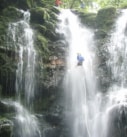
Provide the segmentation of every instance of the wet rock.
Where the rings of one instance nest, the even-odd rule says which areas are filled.
[[[44,22],[44,9],[40,7],[36,7],[38,8],[31,9],[31,19],[32,23],[34,23],[43,24]]]
[[[106,30],[104,31],[106,32],[110,30],[114,22],[114,20],[116,17],[116,8],[114,7],[106,7],[108,8],[101,9],[98,11],[96,19],[96,27],[99,28]]]
[[[62,119],[60,116],[61,115],[55,114],[49,114],[45,116],[45,120],[51,124],[51,125],[55,126],[60,124]]]
[[[127,133],[127,103],[126,105],[122,104],[117,104],[115,105],[110,109],[108,113],[107,130],[106,129],[107,134],[106,137],[115,137],[113,136],[118,137],[126,137]]]
[[[84,25],[91,28],[95,28],[96,24],[95,22],[96,18],[96,14],[94,13],[83,13],[85,14],[80,14],[79,17],[81,20],[82,24],[86,24]]]
[[[21,11],[14,7],[8,6],[10,7],[5,8],[2,13],[3,13],[4,16],[9,18],[11,22],[12,21],[16,21],[22,18],[23,17],[23,13],[22,15]]]
[[[0,119],[0,137],[12,137],[12,133],[13,125],[12,121],[6,119],[2,119],[1,121]]]
[[[98,39],[102,39],[106,37],[107,36],[108,36],[107,32],[105,32],[105,31],[100,29],[100,30],[95,31],[95,38]]]
[[[11,113],[10,114],[15,112],[15,110],[13,106],[9,106],[5,104],[1,101],[0,102],[0,115],[3,115],[7,113]]]
[[[43,131],[43,134],[47,137],[59,137],[61,132],[62,131],[58,128],[54,126],[49,128],[48,128]]]

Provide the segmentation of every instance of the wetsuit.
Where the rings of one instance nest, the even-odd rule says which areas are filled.
[[[77,56],[78,64],[76,65],[81,66],[84,60],[84,58],[80,55]]]

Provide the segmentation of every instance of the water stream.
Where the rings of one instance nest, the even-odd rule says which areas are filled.
[[[62,10],[59,18],[61,21],[58,27],[58,32],[64,35],[67,44],[69,48],[66,59],[67,59],[67,68],[64,85],[65,89],[65,99],[66,113],[65,111],[66,118],[66,122],[70,129],[70,133],[72,137],[109,137],[113,136],[118,137],[124,137],[126,133],[127,116],[127,107],[126,103],[127,99],[127,91],[126,87],[127,83],[127,75],[126,71],[127,67],[127,36],[127,10],[122,11],[121,16],[117,20],[116,24],[116,28],[111,35],[112,35],[109,46],[108,46],[110,57],[107,64],[111,71],[112,82],[111,86],[107,92],[108,93],[102,93],[98,92],[97,87],[96,75],[94,73],[94,65],[93,61],[95,57],[94,49],[94,45],[93,32],[89,29],[81,25],[77,16],[73,14],[70,10]],[[77,66],[77,58],[76,60],[77,53],[81,53],[85,59],[83,66]]]
[[[77,16],[73,14],[70,10],[63,10],[58,18],[62,21],[59,25],[59,32],[63,34],[67,43],[69,47],[67,58],[67,69],[65,79],[65,85],[66,107],[66,112],[67,122],[70,128],[72,137],[78,137],[91,136],[92,134],[92,129],[93,127],[91,121],[96,113],[95,104],[93,103],[94,101],[94,97],[96,93],[96,79],[94,73],[94,69],[93,60],[95,56],[95,54],[92,50],[94,45],[93,40],[93,32],[89,29],[81,25]],[[77,66],[77,53],[81,53],[85,60],[83,64],[83,66]]]
[[[127,126],[126,128],[127,122],[127,116],[126,118],[127,112],[127,72],[126,74],[127,66],[127,10],[122,10],[120,15],[115,24],[115,29],[112,34],[111,41],[110,39],[111,42],[108,47],[109,53],[110,53],[110,57],[107,63],[108,67],[110,68],[112,77],[112,81],[111,85],[107,94],[107,103],[105,109],[105,110],[107,114],[107,118],[106,137],[111,136],[114,134],[114,130],[116,133],[116,137],[119,136],[123,137],[126,136],[127,130],[126,132]]]
[[[25,100],[28,105],[34,96],[34,94],[35,80],[34,82],[35,77],[34,73],[35,73],[35,65],[36,52],[34,48],[33,39],[33,32],[31,28],[30,27],[29,22],[30,18],[30,14],[27,10],[27,12],[21,11],[24,15],[24,19],[18,22],[14,23],[10,23],[9,25],[8,34],[12,43],[13,44],[7,45],[10,47],[12,46],[16,51],[17,54],[18,52],[17,62],[18,62],[17,66],[16,75],[16,91],[19,96],[21,95],[21,92],[25,92]]]
[[[29,25],[30,15],[29,11],[21,11],[23,10],[19,11],[23,14],[23,19],[17,22],[9,24],[8,32],[8,36],[9,38],[7,44],[8,42],[7,48],[14,50],[16,54],[15,57],[17,61],[16,80],[15,86],[16,94],[16,101],[4,100],[3,102],[8,105],[10,105],[14,107],[16,111],[16,115],[14,121],[14,129],[13,136],[16,137],[38,137],[42,136],[40,134],[38,122],[35,116],[31,112],[32,106],[32,102],[34,97],[35,85],[35,69],[36,65],[35,61],[36,57],[36,51],[34,48],[34,41],[33,32]]]

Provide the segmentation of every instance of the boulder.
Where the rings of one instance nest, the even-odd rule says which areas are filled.
[[[12,137],[13,124],[12,121],[6,119],[2,119],[2,121],[0,118],[0,137]]]
[[[107,132],[106,137],[126,137],[127,133],[127,103],[126,105],[124,104],[117,104],[113,106],[109,109],[108,113],[108,117],[107,115],[108,118],[107,125],[108,123],[106,131],[106,134]]]

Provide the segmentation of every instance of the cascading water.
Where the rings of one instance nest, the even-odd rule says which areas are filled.
[[[16,137],[39,137],[41,136],[40,133],[37,120],[35,116],[29,112],[28,111],[27,109],[29,109],[31,109],[32,100],[34,96],[35,84],[34,80],[35,78],[35,66],[36,52],[34,48],[33,39],[33,32],[29,25],[30,15],[30,14],[27,10],[26,12],[22,11],[21,12],[24,16],[23,20],[19,21],[15,23],[10,23],[9,25],[8,32],[8,36],[9,38],[7,48],[15,50],[16,55],[16,59],[18,63],[17,65],[16,76],[16,85],[15,83],[16,88],[17,96],[16,95],[17,102],[9,101],[5,101],[3,102],[9,105],[13,105],[15,108],[17,113],[15,118],[14,127],[14,131],[13,136]],[[21,105],[22,100],[24,101],[26,106],[24,107]],[[24,97],[25,99],[22,98]]]
[[[121,12],[123,13],[122,14],[118,19],[116,23],[116,29],[114,33],[112,35],[111,42],[111,46],[109,46],[110,59],[108,63],[108,64],[111,68],[112,76],[113,79],[116,83],[116,85],[120,85],[118,86],[123,87],[125,86],[127,81],[126,77],[127,77],[126,71],[125,71],[127,67],[126,68],[127,64],[126,62],[127,58],[127,31],[126,33],[127,29],[127,11],[125,10]]]
[[[116,23],[116,30],[112,33],[111,42],[108,47],[109,49],[110,56],[109,60],[107,64],[111,71],[113,84],[111,84],[111,87],[107,93],[103,93],[97,92],[97,85],[94,73],[94,69],[93,60],[95,58],[95,54],[92,52],[94,48],[93,37],[93,33],[89,30],[81,25],[78,18],[69,10],[62,10],[59,18],[61,22],[59,23],[58,28],[58,32],[64,35],[67,44],[69,48],[68,54],[66,60],[67,58],[67,70],[65,78],[65,92],[66,98],[65,102],[66,108],[66,116],[67,124],[70,128],[70,136],[75,137],[109,137],[113,136],[118,137],[122,137],[126,136],[127,122],[127,102],[126,104],[127,98],[127,78],[126,70],[127,62],[126,64],[127,56],[127,49],[127,10],[122,11],[122,15],[118,19]],[[81,53],[85,59],[83,66],[77,66],[77,62],[76,57],[77,53]]]
[[[19,54],[18,61],[18,65],[16,73],[16,91],[19,95],[24,91],[25,93],[26,103],[29,104],[31,100],[34,96],[34,88],[35,84],[34,79],[35,79],[34,75],[35,71],[35,60],[36,54],[33,43],[33,32],[29,25],[30,14],[28,11],[23,13],[24,15],[24,19],[18,22],[9,24],[9,32],[8,34],[10,38],[13,43],[12,47],[13,46],[15,46],[16,52]],[[9,46],[11,46],[10,44]]]
[[[6,99],[1,101],[6,105],[14,107],[16,110],[16,115],[14,119],[13,137],[41,137],[41,134],[39,128],[37,119],[33,114],[29,113],[27,109],[24,109],[26,108],[22,106],[18,101],[16,102],[17,101],[7,100]]]
[[[94,68],[93,64],[93,60],[95,56],[96,55],[92,52],[93,46],[93,32],[88,29],[82,26],[81,25],[77,16],[73,14],[70,10],[63,10],[59,16],[59,18],[61,21],[59,25],[58,26],[58,32],[64,35],[64,36],[69,48],[67,59],[67,70],[65,78],[65,83],[66,105],[66,110],[67,124],[69,125],[71,132],[71,136],[73,137],[77,137],[92,136],[93,131],[93,123],[91,123],[91,121],[96,113],[96,109],[94,102],[94,98],[96,91],[96,81],[93,68]],[[85,60],[83,64],[83,66],[77,66],[77,53],[81,53],[84,56]]]
[[[105,107],[105,110],[107,114],[106,116],[107,124],[105,136],[107,137],[110,136],[122,137],[126,136],[127,122],[127,116],[126,118],[127,112],[127,75],[126,71],[127,67],[127,10],[122,10],[121,13],[120,17],[117,20],[115,25],[115,29],[113,33],[112,32],[111,42],[108,47],[110,55],[110,57],[107,63],[107,64],[111,70],[112,82],[109,91],[106,96],[107,96],[107,103]]]

